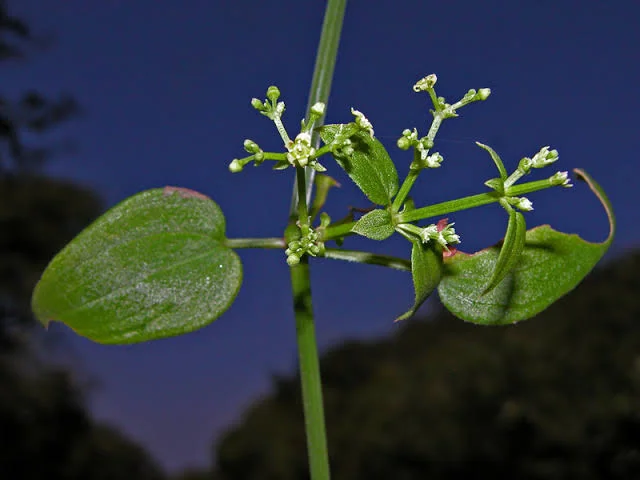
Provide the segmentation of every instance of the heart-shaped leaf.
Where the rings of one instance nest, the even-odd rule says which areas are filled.
[[[538,227],[526,232],[524,248],[516,265],[492,291],[482,295],[491,274],[495,269],[499,258],[499,247],[495,246],[470,255],[459,252],[445,261],[444,275],[438,289],[441,300],[450,311],[461,319],[478,324],[491,325],[511,324],[531,317],[545,309],[559,298],[575,288],[603,256],[611,244],[615,231],[615,219],[610,202],[601,187],[584,171],[575,169],[578,178],[585,180],[604,206],[609,219],[610,229],[608,238],[603,243],[589,243],[577,235],[558,232],[547,225]]]
[[[423,243],[417,240],[413,242],[411,258],[411,267],[415,296],[414,304],[409,310],[394,320],[399,321],[404,320],[412,316],[436,288],[441,280],[443,271],[442,253],[431,246]]]
[[[43,274],[34,291],[32,305],[35,315],[45,326],[52,320],[61,321],[81,335],[100,343],[119,344],[133,343],[177,335],[195,330],[209,324],[227,310],[238,292],[242,279],[242,268],[238,255],[225,245],[225,221],[219,206],[203,194],[182,188],[166,187],[142,192],[125,200],[110,210],[83,231],[53,259]]]
[[[506,276],[516,264],[525,245],[526,223],[523,214],[511,208],[509,211],[509,219],[506,233],[491,277],[483,292],[483,296],[497,286]]]
[[[385,148],[377,139],[373,138],[366,132],[359,131],[349,137],[354,151],[351,155],[336,154],[334,157],[338,163],[371,201],[379,205],[389,205],[398,190],[398,175],[394,164]],[[341,124],[325,125],[320,130],[320,136],[325,143],[329,144],[346,129],[346,125]]]
[[[386,210],[376,209],[366,214],[359,219],[352,228],[353,232],[371,239],[378,240],[383,240],[391,236],[395,232],[390,213]]]

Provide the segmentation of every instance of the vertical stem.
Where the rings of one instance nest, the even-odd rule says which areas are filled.
[[[309,91],[307,107],[307,121],[311,107],[319,101],[327,104],[330,92],[337,56],[340,37],[347,0],[328,0],[326,9],[313,73],[311,86]],[[308,167],[305,169],[306,179],[307,204],[309,204],[315,170]],[[297,203],[297,187],[294,187],[291,206],[291,212],[295,211]],[[319,144],[319,134],[313,133],[312,144],[317,148]],[[316,121],[315,126],[318,127],[323,125],[326,113],[325,108],[325,114]]]
[[[291,268],[291,276],[298,347],[300,373],[310,476],[311,480],[330,480],[330,474],[327,441],[326,437],[321,378],[312,307],[308,257],[304,256],[299,264]]]
[[[291,267],[291,278],[299,356],[299,362],[310,474],[311,480],[330,480],[330,473],[319,362],[313,314],[308,256],[306,254],[297,265]],[[307,113],[316,102],[327,103],[336,60],[339,41],[347,0],[328,0],[316,60],[311,88],[309,95]],[[290,223],[297,218],[302,223],[308,223],[308,206],[313,175],[310,170],[296,169],[296,179],[290,212]],[[324,116],[315,125],[322,125]],[[316,134],[313,142],[317,146],[318,139]]]

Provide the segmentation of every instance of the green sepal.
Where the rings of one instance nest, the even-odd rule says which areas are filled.
[[[356,222],[351,231],[358,234],[374,240],[383,240],[391,236],[395,231],[389,211],[380,209],[376,209],[364,215]]]
[[[442,252],[437,248],[430,244],[425,244],[418,240],[412,241],[411,268],[415,297],[413,305],[409,310],[395,319],[396,322],[406,319],[414,315],[417,310],[426,300],[437,287],[441,280],[443,272],[443,267]]]
[[[338,163],[361,190],[373,203],[380,205],[390,205],[393,198],[398,190],[398,175],[394,164],[384,146],[376,139],[371,137],[367,132],[358,131],[349,136],[353,153],[349,155],[343,154],[339,148],[332,154]],[[320,135],[325,144],[329,145],[337,138],[342,138],[345,132],[350,130],[347,125],[339,124],[323,126],[320,130]]]
[[[235,298],[242,282],[242,265],[236,253],[225,245],[225,219],[218,205],[203,194],[183,188],[166,187],[142,192],[129,198],[112,208],[77,236],[51,261],[35,288],[32,300],[32,308],[38,320],[46,326],[51,321],[60,321],[79,334],[99,343],[128,344],[182,334],[204,327],[227,310]]]
[[[576,287],[585,276],[589,273],[610,247],[614,237],[616,224],[612,207],[602,188],[583,170],[575,169],[578,178],[584,180],[602,203],[608,217],[610,226],[608,238],[602,243],[587,242],[577,235],[558,232],[547,225],[537,227],[526,232],[524,248],[516,265],[494,289],[484,295],[482,293],[489,280],[490,272],[494,272],[499,256],[499,247],[495,246],[470,255],[459,252],[445,260],[443,277],[438,288],[440,298],[448,310],[461,319],[482,325],[497,325],[510,324],[533,317]]]
[[[523,214],[509,207],[509,219],[507,229],[497,261],[490,279],[483,291],[483,296],[497,286],[506,276],[516,264],[524,246],[526,231],[526,223]]]
[[[485,150],[489,153],[497,168],[499,172],[500,178],[503,182],[508,178],[508,175],[505,167],[501,159],[497,153],[490,147],[486,145],[479,142],[475,142],[478,146]]]

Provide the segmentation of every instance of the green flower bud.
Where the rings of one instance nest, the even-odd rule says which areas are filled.
[[[316,102],[311,108],[311,113],[318,116],[322,116],[324,114],[325,110],[325,104],[322,102]]]
[[[243,170],[243,166],[241,162],[237,159],[233,159],[228,168],[233,173],[237,173]]]
[[[406,150],[410,148],[412,144],[412,142],[407,137],[403,136],[404,137],[400,137],[397,141],[397,146],[402,150]]]
[[[523,174],[529,173],[531,168],[533,165],[532,159],[528,158],[529,157],[525,157],[521,159],[519,163],[518,168]]]
[[[424,137],[420,140],[420,144],[424,147],[423,148],[428,150],[429,149],[433,148],[434,144],[434,141],[426,137]]]
[[[286,260],[287,264],[290,266],[294,266],[300,263],[300,257],[299,257],[296,255],[289,255]]]
[[[269,100],[274,103],[277,102],[277,101],[280,96],[280,90],[275,86],[270,86],[267,90],[267,91],[266,95]]]
[[[263,111],[265,110],[265,106],[263,102],[257,98],[252,98],[251,103],[252,107],[257,110],[262,112]]]
[[[246,139],[243,145],[245,150],[250,153],[256,153],[261,150],[260,149],[260,148],[256,143],[249,139]]]
[[[491,89],[489,88],[483,88],[479,89],[476,95],[476,99],[482,101],[486,100],[489,96],[491,93]]]

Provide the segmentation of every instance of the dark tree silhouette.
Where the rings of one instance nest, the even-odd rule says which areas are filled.
[[[29,88],[20,98],[11,99],[0,92],[0,174],[11,172],[31,171],[41,165],[53,151],[49,145],[28,144],[25,140],[25,136],[37,136],[76,114],[78,110],[78,104],[69,95],[62,95],[54,99],[46,97]],[[28,53],[37,49],[43,44],[33,34],[24,21],[11,15],[6,1],[0,0],[0,63],[26,59]]]
[[[69,371],[44,366],[37,354],[39,343],[33,341],[33,318],[30,311],[31,292],[43,269],[58,250],[101,212],[101,202],[94,192],[63,180],[47,178],[38,174],[38,168],[52,151],[47,145],[27,144],[25,139],[54,127],[76,111],[75,103],[68,96],[50,100],[33,91],[27,91],[18,99],[9,99],[0,92],[0,480],[162,480],[165,476],[147,453],[114,429],[96,422],[90,417],[77,382]],[[0,66],[10,61],[23,59],[39,42],[22,20],[10,15],[6,2],[0,0]]]
[[[101,204],[96,193],[66,181],[47,178],[38,174],[39,168],[52,152],[52,147],[37,142],[37,134],[48,131],[77,112],[75,101],[67,96],[49,100],[34,90],[28,90],[20,98],[10,99],[0,91],[0,347],[8,348],[18,337],[7,333],[31,322],[30,303],[31,291],[41,272],[55,253],[68,241],[101,212]],[[11,15],[6,1],[0,0],[0,66],[16,61],[21,61],[43,44],[23,20]]]
[[[466,324],[444,312],[428,319],[407,321],[394,337],[380,341],[347,343],[328,352],[321,358],[333,479],[457,479],[478,478],[540,480],[569,479],[601,479],[628,480],[640,478],[640,275],[640,250],[595,271],[578,289],[532,320],[510,327],[480,327]],[[247,411],[240,425],[228,432],[217,447],[217,475],[226,480],[270,479],[289,480],[306,478],[305,444],[298,383],[296,378],[277,378],[272,394]]]

